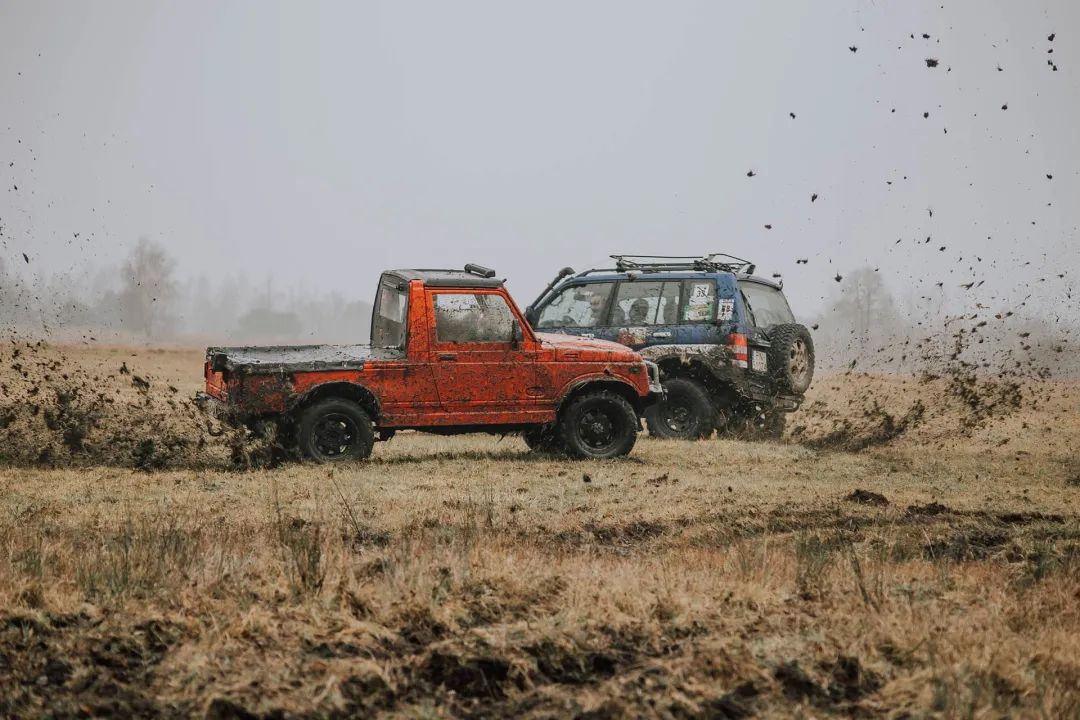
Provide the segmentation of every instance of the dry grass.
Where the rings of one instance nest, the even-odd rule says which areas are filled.
[[[532,457],[517,438],[400,436],[377,448],[373,462],[334,469],[295,465],[272,471],[232,472],[204,467],[147,473],[119,467],[0,469],[0,716],[75,715],[346,716],[705,717],[863,715],[1080,717],[1080,466],[1073,451],[1080,434],[1076,388],[1061,383],[1047,402],[957,434],[944,412],[887,445],[854,454],[725,439],[683,445],[642,439],[630,459],[603,464]],[[822,382],[816,423],[841,410],[856,388],[911,401],[892,381],[846,378],[835,392]],[[164,353],[155,373],[187,391],[198,384],[199,354]],[[856,489],[884,495],[887,506],[846,499]],[[116,349],[81,358],[108,366],[125,351]]]

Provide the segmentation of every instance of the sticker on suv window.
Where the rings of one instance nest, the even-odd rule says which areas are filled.
[[[687,304],[685,312],[685,320],[693,322],[707,321],[711,319],[713,303],[713,285],[709,283],[696,283],[691,286],[691,291],[687,299]]]
[[[721,299],[719,306],[717,319],[721,321],[730,321],[734,316],[735,304],[734,299]]]

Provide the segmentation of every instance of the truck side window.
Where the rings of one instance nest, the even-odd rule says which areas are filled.
[[[589,328],[607,324],[606,311],[613,284],[609,282],[570,286],[564,290],[542,309],[537,324],[537,328],[573,327],[578,328]]]
[[[515,319],[504,298],[496,294],[443,293],[433,295],[437,341],[447,343],[494,342],[509,343],[512,339],[512,331]]]

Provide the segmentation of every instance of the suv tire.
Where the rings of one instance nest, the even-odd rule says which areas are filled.
[[[638,417],[634,409],[626,399],[612,391],[598,390],[583,394],[570,400],[561,413],[558,423],[558,437],[565,451],[572,457],[579,459],[606,459],[627,455],[634,446],[638,430]]]
[[[666,395],[665,399],[649,407],[644,414],[650,435],[658,438],[687,440],[706,439],[712,435],[716,422],[717,414],[709,394],[701,384],[687,378],[673,378],[663,382]]]
[[[769,372],[776,381],[781,392],[802,395],[807,391],[813,378],[815,361],[813,342],[809,331],[805,326],[798,324],[781,324],[770,328],[768,335],[771,347],[768,352],[768,362]]]
[[[341,398],[328,398],[315,403],[301,412],[297,426],[297,444],[300,451],[305,457],[320,463],[330,463],[365,459],[370,456],[374,441],[371,417],[355,402]]]

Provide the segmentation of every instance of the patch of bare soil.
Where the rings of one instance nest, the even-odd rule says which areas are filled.
[[[161,704],[150,686],[154,671],[170,647],[178,641],[181,631],[176,626],[154,619],[123,627],[110,626],[96,612],[8,614],[0,618],[0,645],[4,650],[1,671],[5,689],[0,695],[0,715],[11,717],[42,715],[55,717],[100,716],[152,718],[175,713],[178,709]]]

